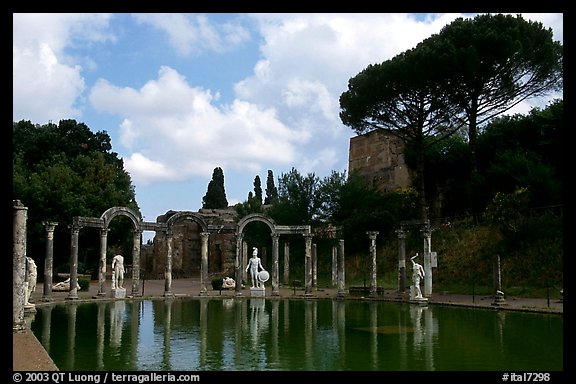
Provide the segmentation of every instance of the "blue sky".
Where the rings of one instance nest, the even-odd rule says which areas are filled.
[[[265,188],[268,169],[276,178],[294,168],[305,175],[311,172],[322,179],[333,171],[347,172],[349,140],[356,134],[339,120],[339,95],[347,89],[348,80],[370,64],[382,62],[414,46],[458,17],[472,17],[472,14],[337,13],[245,14],[220,13],[192,14],[14,13],[13,18],[13,121],[28,120],[38,125],[73,118],[95,131],[105,131],[111,136],[113,149],[122,159],[135,187],[136,197],[145,221],[152,221],[169,210],[198,211],[215,167],[223,168],[226,194],[230,205],[246,200],[257,174]],[[524,19],[542,22],[544,26],[553,30],[555,40],[563,42],[563,15],[559,13],[523,14]],[[544,107],[549,100],[534,100],[516,107],[511,113],[526,113],[533,106]]]

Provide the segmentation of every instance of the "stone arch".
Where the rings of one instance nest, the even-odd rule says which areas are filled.
[[[200,274],[201,286],[200,295],[207,295],[208,256],[209,227],[203,217],[197,213],[189,211],[179,211],[173,215],[166,221],[168,250],[167,259],[166,278],[166,286],[164,296],[173,296],[171,291],[172,271],[172,248],[171,244],[172,240],[172,226],[183,221],[189,220],[198,224],[201,228],[201,259]]]
[[[70,269],[70,288],[68,299],[77,299],[77,275],[78,253],[78,236],[81,228],[88,227],[98,228],[100,232],[99,281],[98,296],[105,296],[104,286],[106,271],[106,261],[107,239],[110,221],[117,216],[124,216],[130,219],[134,227],[133,236],[132,263],[132,296],[140,296],[140,237],[144,224],[139,216],[128,207],[116,207],[108,208],[99,218],[95,217],[85,217],[77,216],[73,217],[71,228],[72,236],[71,244]],[[112,294],[119,294],[118,292]]]
[[[179,211],[170,217],[166,222],[167,228],[169,231],[173,225],[182,221],[189,220],[195,222],[201,226],[203,232],[208,232],[208,225],[201,215],[197,213],[189,211]]]
[[[268,225],[271,231],[272,235],[276,234],[276,224],[274,220],[267,216],[263,214],[259,213],[253,213],[246,216],[239,221],[237,227],[237,236],[241,236],[247,224],[255,221],[259,221],[263,222]]]
[[[120,215],[128,217],[132,222],[134,226],[135,230],[140,231],[141,218],[136,215],[132,210],[126,207],[113,207],[108,209],[102,214],[100,218],[102,219],[104,224],[104,228],[108,228],[109,224],[113,218]]]
[[[140,296],[140,251],[141,245],[142,219],[133,211],[130,208],[118,206],[107,209],[100,217],[103,223],[102,233],[107,233],[110,222],[117,216],[123,216],[130,219],[134,227],[133,236],[132,263],[131,267],[132,287],[131,295],[136,296]],[[105,268],[106,248],[106,242],[101,250],[101,269]],[[112,296],[116,294],[113,289]],[[105,278],[102,278],[102,284]]]

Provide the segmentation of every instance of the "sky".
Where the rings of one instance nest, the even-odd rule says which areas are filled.
[[[349,142],[356,134],[339,119],[339,97],[347,88],[348,80],[371,64],[381,63],[416,45],[458,17],[471,18],[474,14],[442,13],[288,13],[188,13],[60,13],[13,13],[13,122],[23,120],[42,125],[72,119],[85,124],[94,132],[106,131],[111,139],[112,149],[124,162],[125,170],[130,174],[143,219],[152,222],[169,210],[198,212],[216,166],[223,169],[226,195],[229,205],[245,201],[254,187],[254,179],[258,174],[265,192],[268,169],[273,172],[276,186],[280,176],[295,169],[302,175],[313,174],[321,179],[335,172],[347,172]],[[539,22],[553,31],[553,39],[563,43],[563,13],[558,13],[522,14],[525,19]],[[526,113],[533,107],[544,107],[559,94],[517,105],[510,113]],[[144,240],[153,234],[143,233]]]

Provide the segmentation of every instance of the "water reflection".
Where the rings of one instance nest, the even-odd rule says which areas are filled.
[[[267,299],[263,298],[230,298],[220,299],[200,298],[191,299],[142,300],[86,303],[69,303],[65,305],[39,306],[30,326],[61,370],[188,370],[303,370],[307,371],[348,370],[399,370],[422,371],[447,370],[563,370],[563,319],[561,315],[530,314],[474,309],[426,306],[373,301]]]

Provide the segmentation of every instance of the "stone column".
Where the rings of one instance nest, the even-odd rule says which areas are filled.
[[[132,291],[131,295],[135,297],[141,296],[140,283],[140,260],[141,240],[141,236],[142,232],[139,228],[135,228],[133,232],[133,237],[132,268]]]
[[[340,238],[339,242],[338,253],[338,289],[337,296],[341,298],[345,296],[345,265],[344,244],[344,240]]]
[[[272,296],[279,296],[279,238],[280,234],[274,233],[272,235],[272,272],[271,276],[272,282]]]
[[[403,228],[400,229],[395,232],[398,234],[398,292],[402,294],[406,289],[406,259],[405,244],[406,234]]]
[[[56,222],[50,222],[46,221],[42,223],[45,225],[46,233],[46,253],[44,267],[44,288],[43,292],[42,301],[49,302],[53,300],[52,295],[53,271],[53,247],[54,233],[55,227],[59,224]]]
[[[97,296],[106,296],[105,287],[106,276],[107,268],[106,260],[107,248],[107,235],[110,229],[106,228],[102,228],[100,231],[100,247],[99,270],[98,276],[99,282],[99,286]]]
[[[290,286],[289,273],[290,251],[289,242],[286,242],[284,245],[284,283],[286,286]]]
[[[332,250],[331,257],[331,286],[337,286],[338,271],[337,266],[337,246],[335,242],[336,236],[338,232],[338,228],[329,223],[328,230],[329,238],[331,239],[332,247],[331,252]]]
[[[317,289],[317,244],[313,242],[312,247],[312,287],[316,289]]]
[[[208,268],[208,248],[209,232],[203,232],[200,234],[201,238],[201,262],[200,295],[203,296],[207,295],[207,290]]]
[[[171,290],[172,276],[172,246],[173,234],[171,230],[166,231],[167,256],[165,268],[165,290],[163,296],[166,297],[172,297],[173,295]]]
[[[305,296],[311,296],[312,294],[312,249],[311,251],[312,245],[312,234],[304,234],[305,242]]]
[[[246,274],[241,272],[245,271],[246,266],[243,263],[242,267],[240,264],[242,257],[241,253],[242,253],[244,246],[243,238],[243,234],[237,234],[236,239],[236,254],[234,263],[235,271],[235,279],[236,283],[235,290],[235,296],[242,296],[241,289],[243,278]]]
[[[337,256],[337,246],[332,246],[332,273],[332,285],[335,286],[337,285],[337,280],[338,272],[337,265],[338,267]]]
[[[27,208],[23,206],[20,200],[13,200],[13,290],[13,331],[23,331],[26,327],[24,316],[25,294],[26,287],[24,286],[26,266],[25,267],[26,248],[27,214]]]
[[[370,250],[372,263],[371,270],[371,276],[370,291],[369,296],[373,297],[377,295],[377,262],[376,257],[377,253],[376,242],[376,238],[379,233],[378,231],[368,231],[367,234],[371,241]]]
[[[78,261],[78,238],[81,227],[73,224],[71,227],[71,245],[70,268],[70,286],[69,295],[65,298],[70,300],[74,300],[78,299],[77,289],[78,285],[77,271]]]
[[[493,266],[493,274],[494,294],[494,298],[493,305],[500,305],[505,302],[504,293],[502,290],[501,279],[501,272],[500,255],[496,255]]]
[[[241,279],[244,281],[248,281],[248,273],[245,268],[247,266],[249,257],[248,254],[248,244],[244,241],[242,240],[241,245],[242,245],[241,250],[240,259]],[[243,239],[243,235],[242,234],[242,239]]]
[[[424,264],[423,266],[425,274],[424,281],[424,290],[423,295],[429,298],[432,294],[432,274],[431,251],[431,229],[429,223],[427,223],[424,230]]]

